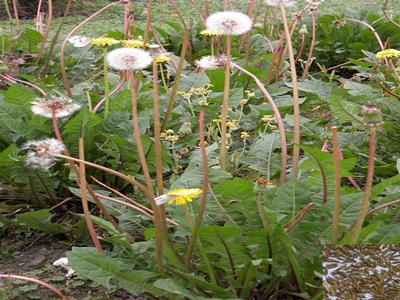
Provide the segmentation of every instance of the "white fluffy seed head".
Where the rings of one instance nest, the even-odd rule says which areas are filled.
[[[149,53],[141,49],[137,48],[119,48],[112,51],[107,54],[107,61],[110,67],[120,71],[127,70],[131,70],[144,69],[152,63],[152,58]]]
[[[200,59],[196,61],[196,65],[200,68],[206,70],[213,70],[221,67],[224,66],[224,65],[226,61],[226,57],[224,56],[205,56]]]
[[[233,35],[240,35],[247,32],[251,29],[253,24],[251,19],[245,14],[239,12],[231,11],[225,11],[221,12],[218,12],[211,15],[207,18],[206,23],[207,30],[220,34]]]
[[[81,106],[70,99],[66,97],[62,96],[55,96],[47,99],[45,98],[38,98],[32,102],[31,111],[35,114],[40,115],[44,117],[51,118],[53,117],[53,111],[54,111],[56,118],[64,118],[69,116],[77,110],[79,110]]]
[[[282,5],[282,6],[289,7],[295,6],[297,1],[295,0],[267,0],[265,1],[266,5],[271,6],[276,6],[278,7]]]
[[[58,159],[55,155],[61,154],[65,149],[65,145],[55,139],[50,138],[41,140],[27,142],[22,148],[27,151],[27,157],[26,162],[27,166],[34,168],[48,169],[52,166],[54,162]]]

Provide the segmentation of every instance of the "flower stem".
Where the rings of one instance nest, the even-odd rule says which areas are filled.
[[[229,103],[230,81],[231,59],[231,36],[227,34],[226,39],[226,65],[225,70],[224,91],[221,116],[221,134],[220,157],[220,164],[221,170],[226,171],[227,149],[227,129],[228,107]]]
[[[279,110],[277,106],[272,97],[266,89],[260,80],[253,74],[235,63],[231,63],[231,65],[239,70],[253,79],[259,88],[264,95],[268,103],[271,105],[278,128],[280,136],[281,152],[281,167],[280,182],[281,186],[284,183],[286,175],[287,158],[287,154],[286,135],[283,121]]]
[[[154,134],[155,155],[156,169],[156,173],[157,189],[158,195],[163,195],[163,184],[162,163],[161,140],[160,132],[161,134],[160,118],[159,93],[158,88],[157,63],[154,59],[153,64],[153,112]]]
[[[185,261],[186,267],[189,271],[190,267],[193,249],[197,238],[199,228],[200,228],[206,206],[208,188],[209,184],[209,180],[208,161],[204,136],[204,109],[201,109],[199,115],[199,133],[201,153],[202,160],[203,174],[203,192],[201,196],[199,209],[192,232],[188,247],[186,254]]]
[[[169,121],[172,111],[173,110],[176,98],[176,95],[182,74],[187,49],[189,45],[190,33],[191,29],[186,27],[185,27],[183,35],[183,44],[181,49],[180,58],[177,71],[176,72],[174,83],[171,93],[167,108],[162,125],[162,130],[165,130]]]
[[[89,233],[91,237],[93,243],[100,254],[104,255],[103,249],[97,237],[97,235],[91,220],[87,197],[87,189],[85,165],[83,163],[79,163],[79,178],[81,193],[81,198],[82,206],[84,213],[85,220],[87,227]],[[79,159],[84,161],[84,146],[83,139],[79,137]]]
[[[104,62],[104,67],[103,71],[104,75],[104,98],[105,103],[104,118],[107,118],[109,113],[109,90],[108,71],[108,66],[106,57],[107,55],[107,49],[105,46],[103,50]]]
[[[334,174],[334,208],[333,212],[332,231],[332,244],[336,244],[338,241],[339,233],[340,211],[340,200],[341,186],[340,167],[341,153],[339,147],[338,139],[337,134],[337,127],[331,127],[332,135],[333,154]]]
[[[90,185],[87,184],[86,187],[87,190],[91,196],[95,201],[98,207],[103,214],[106,219],[114,226],[117,231],[122,232],[124,231],[121,228],[116,222],[108,211],[98,198],[94,192]],[[54,109],[52,113],[53,115],[52,121],[53,123],[53,129],[56,137],[59,142],[64,144],[61,134],[59,130],[57,122],[57,118]],[[72,171],[78,176],[80,175],[79,170],[79,169],[76,165],[72,160],[67,160]],[[69,158],[70,154],[67,148],[65,148],[64,153]]]
[[[315,44],[316,36],[316,28],[315,13],[313,12],[311,13],[312,29],[312,35],[310,47],[307,60],[305,66],[302,76],[301,81],[304,81],[307,77],[310,66],[312,61]]]
[[[291,72],[292,81],[293,97],[294,119],[294,133],[293,146],[292,169],[292,177],[297,180],[298,174],[298,166],[300,154],[300,116],[299,93],[297,83],[297,76],[293,49],[289,27],[287,23],[286,14],[285,10],[284,5],[279,6],[281,9],[282,19],[284,27],[287,44],[289,55],[290,66]]]
[[[137,94],[138,82],[134,81],[133,71],[130,75],[131,79],[131,91],[132,121],[134,136],[135,141],[141,168],[145,177],[146,185],[150,196],[149,200],[153,210],[155,223],[156,236],[157,268],[160,274],[164,274],[163,261],[162,237],[166,230],[164,230],[160,210],[155,201],[154,196],[153,186],[145,156],[141,139],[138,116],[137,107]]]
[[[120,1],[116,1],[108,4],[91,15],[72,29],[66,36],[61,45],[60,52],[60,65],[62,77],[63,79],[64,87],[66,90],[68,96],[71,97],[72,93],[65,66],[65,48],[69,38],[81,27],[85,24],[110,7],[114,5],[122,3],[121,2],[121,0]]]
[[[40,45],[39,51],[36,58],[36,63],[38,63],[43,54],[45,45],[48,39],[52,23],[53,9],[52,0],[48,0],[48,13],[47,20],[46,31],[43,37],[43,39]]]
[[[43,281],[33,278],[11,274],[0,274],[0,278],[4,278],[8,279],[12,278],[15,279],[22,280],[35,283],[40,285],[52,291],[56,294],[63,300],[67,300],[67,298],[62,292],[52,285],[49,284]]]
[[[376,128],[371,126],[370,131],[370,141],[369,150],[368,169],[367,176],[364,193],[364,196],[362,200],[358,217],[353,225],[350,244],[354,244],[357,243],[362,227],[364,220],[366,216],[369,203],[369,199],[371,192],[373,180],[374,170],[374,164],[376,144]]]

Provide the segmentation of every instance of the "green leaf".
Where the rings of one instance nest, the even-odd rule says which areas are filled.
[[[154,286],[161,289],[180,296],[185,297],[185,299],[198,299],[198,296],[190,292],[183,286],[174,279],[170,278],[166,279],[161,279],[157,280],[154,284]]]
[[[171,294],[153,285],[150,280],[158,276],[154,273],[140,270],[133,270],[127,265],[120,260],[99,254],[94,248],[81,248],[73,247],[71,251],[67,252],[67,256],[71,267],[80,275],[97,283],[100,284],[108,289],[115,288],[122,288],[131,293],[137,295],[145,292],[157,297],[167,296],[172,297]]]
[[[38,211],[28,212],[18,215],[16,219],[18,224],[26,228],[39,230],[45,232],[54,234],[61,233],[65,232],[65,228],[60,224],[55,223],[51,222],[51,219],[54,215],[50,213],[48,209],[43,209]]]

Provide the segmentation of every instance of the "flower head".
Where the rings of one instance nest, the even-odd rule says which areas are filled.
[[[218,12],[209,16],[206,21],[207,30],[220,34],[235,35],[240,35],[247,32],[247,31],[251,30],[252,26],[252,20],[245,14],[239,12],[231,11],[224,11],[222,12]]]
[[[223,56],[205,56],[198,60],[196,61],[196,65],[200,68],[206,70],[213,70],[224,66],[225,62],[225,57]]]
[[[81,107],[80,105],[74,102],[69,98],[62,96],[58,97],[51,97],[50,99],[42,98],[38,98],[32,102],[31,111],[35,114],[45,117],[49,118],[53,118],[53,112],[56,118],[63,118],[69,116]]]
[[[296,4],[296,0],[267,0],[265,1],[266,5],[271,6],[285,6],[290,7],[295,5]]]
[[[92,45],[97,46],[107,47],[112,46],[120,43],[119,42],[119,41],[115,39],[107,37],[102,37],[104,38],[97,38],[92,40],[91,43]]]
[[[159,55],[161,56],[156,56],[155,59],[157,63],[164,63],[169,61],[172,59],[168,56],[164,55]]]
[[[363,122],[365,126],[372,127],[378,127],[383,125],[384,124],[381,111],[376,105],[372,104],[366,104],[368,105],[364,106],[362,111],[363,115]]]
[[[400,58],[400,51],[395,49],[385,49],[387,50],[380,51],[376,53],[376,57],[379,59],[392,58]]]
[[[248,132],[244,131],[242,133],[241,131],[240,137],[241,139],[246,140],[250,137],[250,134]]]
[[[33,168],[41,168],[46,169],[50,168],[53,164],[58,158],[54,155],[59,155],[64,151],[65,147],[62,143],[55,139],[47,139],[27,142],[23,147],[23,149],[28,150],[27,155],[27,162],[26,160],[27,165]]]
[[[120,43],[123,47],[134,48],[144,48],[145,43],[141,40],[134,39],[130,40],[121,40]],[[146,47],[149,47],[149,44],[146,44]]]
[[[200,35],[206,36],[213,37],[218,35],[218,33],[210,30],[202,30],[200,33]]]
[[[110,66],[111,67],[117,70],[130,70],[143,69],[152,63],[152,57],[145,51],[141,49],[135,48],[119,48],[112,51],[107,54],[107,61]]]
[[[190,202],[195,198],[202,194],[203,192],[201,189],[197,188],[193,189],[183,188],[178,188],[169,191],[165,194],[155,198],[157,204],[160,205],[165,203],[168,202],[168,204],[184,205],[189,202]]]
[[[92,40],[90,38],[83,36],[76,35],[69,38],[68,41],[70,43],[75,47],[79,48],[84,47],[90,44]]]

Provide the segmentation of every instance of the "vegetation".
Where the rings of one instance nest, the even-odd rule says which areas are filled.
[[[8,11],[0,28],[0,271],[0,290],[0,299],[37,299],[43,297],[86,297],[90,299],[129,299],[133,296],[148,299],[322,299],[322,248],[331,244],[392,244],[400,242],[400,212],[399,208],[400,166],[398,152],[400,105],[399,63],[400,19],[394,13],[395,1],[375,1],[361,10],[362,1],[351,6],[335,1],[297,1],[293,7],[288,1],[190,1],[94,1],[43,1],[40,14],[36,14],[38,2],[30,9],[24,8],[24,1],[4,1]],[[66,278],[50,263],[65,255],[76,275]],[[243,14],[231,16],[231,12],[215,16],[215,12],[232,9]]]

